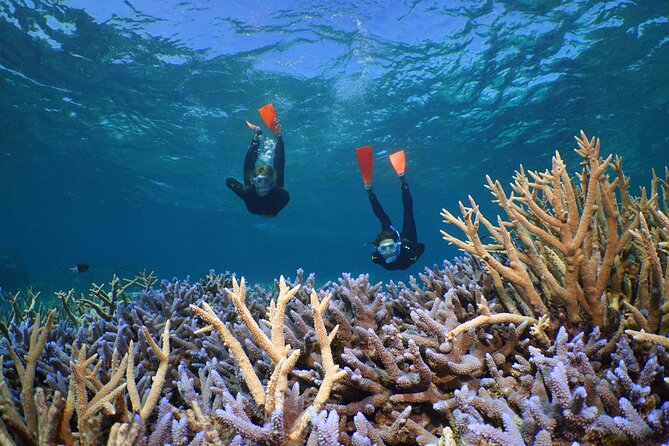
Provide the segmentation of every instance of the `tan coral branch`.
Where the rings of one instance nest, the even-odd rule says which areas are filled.
[[[477,328],[484,325],[503,324],[513,323],[517,326],[526,321],[530,324],[535,324],[538,322],[536,318],[509,313],[497,313],[499,314],[485,315],[481,315],[464,323],[459,325],[454,329],[447,333],[446,338],[447,341],[451,341],[461,334],[467,331],[472,327]]]
[[[29,343],[29,349],[28,354],[24,357],[26,362],[25,367],[7,339],[5,339],[5,345],[14,363],[22,387],[21,398],[23,406],[23,413],[27,430],[36,433],[38,430],[38,416],[33,394],[35,374],[38,360],[42,353],[47,339],[48,334],[54,326],[54,321],[56,314],[55,309],[48,313],[44,326],[40,325],[41,321],[41,317],[39,313],[37,314],[33,325]]]
[[[650,342],[664,347],[669,349],[669,337],[654,334],[643,331],[637,331],[627,329],[629,330],[625,330],[625,333],[633,337],[634,340],[641,342]]]
[[[146,422],[156,406],[159,399],[168,369],[170,352],[169,337],[170,321],[167,319],[162,336],[162,348],[158,347],[145,326],[141,327],[146,340],[158,357],[159,361],[159,365],[151,384],[149,393],[143,406],[141,406],[140,398],[136,386],[134,374],[134,346],[131,340],[128,352],[128,364],[126,376],[127,387],[132,407],[134,412],[139,414],[142,419]]]
[[[226,288],[226,293],[233,303],[237,313],[240,317],[242,321],[247,327],[255,344],[263,350],[267,352],[276,365],[281,360],[282,352],[277,349],[272,342],[262,330],[252,315],[245,303],[246,291],[246,284],[243,276],[238,284],[237,280],[233,276],[233,290]]]
[[[640,229],[630,231],[641,246],[643,251],[643,260],[647,263],[649,268],[650,298],[648,312],[647,327],[648,331],[654,333],[658,331],[662,320],[662,313],[661,308],[665,290],[663,290],[665,278],[663,276],[662,266],[658,255],[655,248],[652,236],[645,218],[639,211]]]
[[[329,304],[332,294],[328,294],[323,300],[319,302],[318,295],[316,291],[312,289],[311,298],[311,304],[315,330],[321,351],[321,360],[325,375],[322,381],[317,394],[310,407],[304,410],[304,411],[297,420],[287,438],[292,441],[298,440],[303,434],[304,430],[308,424],[312,412],[318,413],[329,397],[334,383],[346,376],[347,372],[339,370],[339,366],[334,363],[330,344],[339,329],[337,325],[328,336],[323,320],[323,315]]]
[[[202,302],[204,309],[191,304],[190,307],[202,320],[210,325],[194,332],[198,334],[211,331],[215,329],[219,332],[219,336],[224,344],[231,352],[238,362],[244,378],[251,394],[256,404],[261,405],[265,404],[265,393],[261,382],[254,370],[253,366],[241,344],[232,334],[225,325],[206,302]],[[242,278],[242,287],[235,287],[237,292],[245,292],[244,282]]]
[[[284,277],[281,274],[279,283],[280,293],[275,303],[272,299],[268,313],[269,322],[271,326],[271,342],[275,349],[278,350],[283,349],[285,344],[284,329],[284,325],[286,306],[288,302],[299,290],[301,286],[299,284],[293,288],[289,288],[286,284]]]

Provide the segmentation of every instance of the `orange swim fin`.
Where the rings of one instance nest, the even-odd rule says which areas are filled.
[[[258,110],[263,120],[266,125],[272,132],[275,136],[281,133],[281,129],[276,114],[273,104],[269,103]]]
[[[403,176],[405,172],[406,166],[405,154],[404,150],[400,150],[391,154],[389,157],[392,165],[398,176]]]
[[[374,161],[373,154],[371,146],[363,146],[356,149],[356,154],[359,166],[363,179],[366,188],[370,188],[372,183],[373,169]]]

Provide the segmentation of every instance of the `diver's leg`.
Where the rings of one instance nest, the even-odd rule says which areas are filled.
[[[244,185],[250,185],[252,178],[252,174],[255,168],[255,164],[259,153],[259,139],[257,134],[253,139],[249,146],[248,150],[246,154],[244,165]]]
[[[403,216],[403,220],[402,235],[409,240],[417,242],[417,231],[413,211],[413,201],[408,184],[404,176],[401,177],[402,183],[402,199],[404,211]]]
[[[390,219],[383,209],[374,192],[370,188],[368,191],[368,195],[374,214],[380,222],[382,231],[391,227],[391,223]]]
[[[279,187],[284,187],[285,157],[285,148],[283,139],[282,135],[278,135],[274,151],[273,164],[277,176],[276,183]]]

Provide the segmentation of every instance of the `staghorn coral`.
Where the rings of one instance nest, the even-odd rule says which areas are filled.
[[[592,444],[656,444],[667,439],[669,403],[651,395],[661,370],[655,357],[651,357],[642,370],[632,374],[625,365],[625,360],[621,360],[618,367],[605,373],[595,371],[600,366],[596,359],[606,343],[598,340],[599,334],[595,332],[586,343],[581,333],[569,342],[567,332],[562,327],[552,346],[544,352],[532,347],[529,364],[518,364],[520,383],[512,376],[504,376],[495,368],[493,360],[488,363],[492,379],[480,379],[478,390],[469,389],[477,382],[471,382],[455,393],[453,398],[436,403],[434,408],[453,418],[453,423],[459,426],[464,444],[477,444],[484,439],[498,444],[550,444],[564,440],[585,440]],[[635,354],[641,356],[646,353],[626,351],[630,347],[620,346],[619,355],[636,364]]]
[[[577,282],[585,298],[577,304],[586,322],[579,326],[565,316],[566,303],[556,296],[550,277],[544,281],[525,263],[527,276],[547,311],[539,318],[529,294],[474,255],[433,266],[409,281],[370,284],[368,275],[347,275],[316,288],[314,276],[299,271],[293,281],[280,279],[267,289],[256,286],[244,290],[230,274],[210,272],[204,278],[155,282],[151,274],[135,279],[140,292],[128,293],[101,307],[108,320],[92,307],[75,306],[76,294],[69,298],[75,318],[64,317],[47,332],[30,315],[8,323],[0,353],[7,361],[0,366],[0,443],[39,445],[8,419],[24,424],[23,383],[17,362],[34,361],[33,399],[37,414],[41,444],[192,445],[258,445],[262,444],[375,445],[563,444],[573,441],[592,444],[656,444],[669,440],[669,388],[664,377],[669,361],[665,348],[667,255],[666,182],[654,176],[648,195],[632,198],[618,158],[608,164],[618,177],[611,183],[599,170],[606,162],[588,160],[579,182],[568,183],[564,169],[549,185],[541,174],[528,187],[538,206],[554,214],[548,196],[573,189],[578,217],[561,229],[581,228],[592,179],[596,191],[583,246],[581,262],[565,263],[564,253],[528,231],[547,270],[564,290],[572,286],[561,281],[567,276],[582,279],[586,267],[594,265],[597,280]],[[533,255],[517,231],[518,220],[500,225],[500,238],[516,247],[518,264],[506,252],[501,243],[487,245],[490,256],[513,272]],[[602,328],[591,328],[594,317],[584,309],[590,287],[606,282],[601,302]],[[546,231],[556,229],[542,224],[516,190],[508,199],[527,221]],[[30,340],[35,332],[47,336],[41,354],[31,353]],[[607,243],[614,227],[608,219],[618,211],[614,243]],[[218,333],[201,333],[203,317],[212,326]],[[604,202],[604,191],[615,191],[617,201]],[[622,232],[636,219],[639,223],[633,231]],[[609,272],[600,269],[613,256]],[[573,265],[580,269],[578,276],[569,276]]]
[[[458,259],[455,265],[448,263],[443,272],[434,267],[423,275],[421,288],[413,279],[409,284],[390,284],[387,291],[394,297],[385,308],[391,322],[376,330],[357,328],[354,333],[354,344],[348,344],[341,356],[351,379],[342,382],[333,389],[332,401],[326,408],[337,410],[349,430],[363,425],[360,416],[374,420],[377,426],[401,426],[402,434],[397,433],[397,428],[390,433],[383,427],[374,431],[388,444],[426,444],[437,441],[444,428],[435,421],[432,405],[449,397],[449,393],[458,388],[461,382],[486,372],[485,357],[494,357],[499,364],[504,364],[507,356],[526,351],[526,342],[520,336],[534,319],[514,314],[493,312],[506,308],[496,297],[489,294],[493,287],[481,288],[489,284],[478,271],[477,263],[470,259]],[[493,301],[489,304],[483,296],[484,288]],[[350,425],[349,417],[353,417],[355,426]],[[521,322],[518,327],[513,326],[514,321]],[[369,427],[361,427],[367,432]]]
[[[628,193],[629,180],[623,175],[621,159],[601,158],[599,139],[589,139],[581,132],[577,152],[583,159],[584,167],[576,182],[570,177],[558,152],[554,157],[551,171],[543,172],[517,170],[512,186],[513,192],[508,196],[499,182],[487,177],[487,187],[507,216],[508,222],[499,217],[497,227],[482,214],[476,202],[470,196],[471,208],[460,204],[462,219],[445,210],[441,211],[446,223],[454,225],[465,233],[466,242],[445,231],[441,233],[447,241],[482,260],[494,280],[496,290],[500,296],[529,304],[534,315],[540,316],[550,312],[558,321],[574,326],[584,320],[592,326],[601,326],[607,333],[616,331],[621,323],[628,325],[631,321],[620,320],[610,311],[613,304],[621,301],[650,316],[649,327],[653,332],[668,325],[663,323],[667,298],[666,277],[662,277],[662,270],[666,270],[666,255],[661,258],[656,255],[657,240],[666,240],[667,232],[665,214],[659,209],[655,198],[635,202]],[[484,243],[478,232],[481,224],[492,237],[495,243]],[[642,268],[634,268],[634,257],[642,258]],[[502,280],[510,282],[513,291],[510,296]],[[613,168],[617,178],[612,181],[606,171]],[[555,306],[564,306],[564,314]],[[638,242],[632,243],[633,236]]]
[[[419,281],[392,283],[364,297],[369,302],[384,302],[371,317],[362,307],[362,317],[380,324],[376,330],[358,328],[349,297],[333,294],[328,307],[342,310],[338,318],[328,312],[315,317],[306,301],[313,293],[324,294],[334,287],[328,283],[318,290],[306,279],[310,294],[299,290],[284,305],[282,346],[291,346],[278,361],[284,361],[296,347],[304,349],[281,385],[270,384],[277,368],[269,353],[250,341],[251,331],[228,295],[225,299],[210,281],[163,281],[158,288],[144,291],[128,303],[118,302],[113,321],[84,316],[85,325],[78,328],[62,323],[53,326],[36,367],[36,387],[44,388],[44,404],[39,404],[38,417],[73,420],[72,443],[65,442],[58,432],[41,433],[65,444],[181,444],[288,444],[286,436],[304,413],[315,427],[305,429],[293,444],[383,444],[388,445],[479,444],[480,440],[517,443],[519,431],[524,444],[548,444],[570,439],[603,445],[612,438],[622,443],[666,440],[669,433],[667,395],[663,378],[669,359],[661,346],[645,347],[645,341],[631,342],[623,332],[611,354],[603,354],[609,340],[598,332],[569,338],[566,330],[554,331],[544,322],[478,324],[481,316],[503,317],[508,310],[471,257],[426,270]],[[283,411],[270,411],[255,402],[233,356],[218,335],[195,334],[202,327],[190,304],[203,308],[205,300],[243,348],[265,396],[283,387]],[[328,336],[333,361],[341,363],[347,375],[333,384],[320,414],[310,410],[326,373],[314,321],[320,320],[328,334],[343,314],[352,328],[346,347],[339,336]],[[246,306],[261,333],[274,345],[272,331],[287,288],[278,281],[278,290],[248,291],[240,304]],[[3,395],[19,418],[23,416],[16,389],[22,388],[11,360],[7,365]],[[27,354],[33,327],[26,321],[10,327],[12,349],[19,358]],[[88,390],[83,411],[66,404],[70,382],[78,383],[69,362],[76,366]],[[167,364],[156,408],[144,419],[138,415],[149,400],[162,365]],[[128,375],[129,359],[123,369],[121,361],[132,356],[139,404],[132,401]],[[27,444],[10,425],[0,430],[17,444]],[[356,285],[362,290],[369,289],[362,275]],[[162,331],[162,348],[154,341]],[[516,431],[510,422],[522,420]],[[169,351],[164,344],[169,331]],[[79,427],[80,416],[88,422]],[[593,420],[592,407],[598,408]]]
[[[49,332],[53,327],[53,323],[55,316],[55,311],[51,311],[48,315],[44,326],[40,326],[40,314],[37,315],[31,333],[28,354],[24,356],[26,363],[24,365],[6,338],[4,342],[12,359],[21,383],[21,395],[23,414],[23,420],[18,417],[16,411],[8,411],[12,416],[4,421],[6,423],[10,422],[16,426],[25,436],[31,437],[36,441],[35,435],[38,431],[37,410],[33,393],[36,369],[38,359],[42,353]],[[5,400],[4,404],[10,404],[10,401]],[[4,394],[7,396],[6,388]],[[4,377],[3,380],[3,389],[4,387]]]
[[[29,318],[35,318],[38,311],[44,315],[44,310],[45,302],[40,298],[41,292],[34,292],[30,286],[25,292],[25,297],[21,295],[21,289],[14,293],[9,293],[9,296],[4,296],[0,288],[0,300],[6,300],[9,305],[0,307],[0,333],[8,339],[9,335],[8,324],[15,323],[19,323]]]
[[[78,445],[99,444],[108,433],[108,425],[101,415],[104,411],[107,421],[132,420],[132,412],[126,411],[125,391],[126,385],[122,379],[134,370],[128,367],[127,353],[121,359],[116,346],[111,350],[105,348],[104,336],[97,336],[94,324],[91,335],[96,341],[76,341],[66,326],[54,324],[55,311],[48,314],[45,326],[41,325],[39,312],[31,327],[24,329],[12,324],[12,342],[5,338],[4,343],[16,372],[16,378],[2,376],[0,415],[2,429],[8,436],[19,440],[19,444],[32,445],[53,444]],[[167,323],[163,338],[163,349],[155,350],[163,355],[144,407],[146,417],[152,410],[152,398],[161,393],[169,348],[166,352],[166,343],[169,338],[169,323]],[[8,385],[9,381],[20,382],[22,410],[17,411],[13,393]],[[47,339],[54,331],[58,331],[56,338],[59,342],[72,342],[67,348],[72,352],[68,355],[53,341],[47,346]],[[27,354],[20,355],[15,350],[26,337],[30,339]],[[48,363],[42,361],[45,351],[54,355],[47,357]],[[152,343],[152,339],[144,327],[147,342]],[[46,392],[44,387],[36,387],[37,380],[41,386],[51,387],[51,391]],[[133,387],[134,395],[139,398],[137,387]],[[110,325],[103,320],[99,320],[103,326]],[[101,353],[88,354],[92,350],[97,350]],[[25,356],[25,364],[20,360],[20,356]],[[79,337],[85,333],[79,329]],[[123,436],[127,431],[121,429]],[[102,367],[108,361],[108,367]]]
[[[143,325],[142,329],[146,340],[159,358],[160,364],[157,370],[149,392],[146,397],[143,405],[142,405],[135,381],[134,364],[134,347],[132,339],[128,349],[128,361],[126,375],[129,397],[133,411],[138,414],[142,420],[147,420],[152,413],[158,401],[162,389],[169,364],[170,347],[169,340],[170,320],[165,323],[164,331],[162,337],[162,348],[159,348],[151,336],[147,329]]]
[[[271,337],[267,336],[252,316],[245,303],[246,289],[244,278],[239,284],[233,279],[233,290],[225,289],[234,304],[238,314],[250,332],[255,344],[267,354],[273,363],[273,371],[265,387],[256,373],[243,347],[207,303],[203,301],[203,308],[191,305],[194,312],[209,325],[197,332],[202,334],[216,329],[221,339],[237,360],[250,393],[256,405],[264,407],[265,424],[261,427],[254,424],[234,411],[233,407],[229,404],[223,409],[217,409],[213,415],[216,421],[234,429],[244,438],[257,443],[276,445],[297,443],[304,440],[304,432],[312,411],[319,411],[323,404],[328,400],[333,384],[347,375],[334,362],[329,345],[337,334],[338,325],[328,334],[323,323],[323,314],[329,303],[331,294],[320,301],[316,292],[312,289],[311,298],[314,326],[320,348],[324,374],[317,392],[310,405],[288,426],[284,426],[285,399],[288,388],[288,376],[293,369],[300,355],[300,350],[293,350],[285,342],[284,321],[287,302],[295,295],[299,287],[288,288],[282,276],[280,282],[280,293],[276,301],[272,300],[265,323],[271,330]]]
[[[235,308],[233,303],[217,294],[217,287],[209,280],[193,283],[182,281],[162,282],[158,289],[145,290],[128,303],[118,302],[112,320],[82,315],[82,325],[77,328],[62,322],[51,330],[51,341],[47,342],[36,368],[40,386],[58,390],[65,397],[60,419],[74,420],[72,435],[68,439],[74,444],[99,443],[113,433],[115,442],[134,441],[138,438],[159,439],[171,424],[183,434],[184,441],[196,443],[204,438],[235,440],[227,437],[215,415],[238,405],[231,413],[242,419],[258,420],[258,407],[248,395],[234,365],[236,361],[227,351],[219,338],[198,336],[196,318],[189,310],[192,302],[210,301],[217,309],[217,314],[229,321],[231,332],[238,338],[251,339],[250,331]],[[367,330],[354,329],[351,347],[364,346],[375,357],[383,355],[395,378],[385,378],[387,402],[398,407],[374,423],[390,444],[411,443],[415,438],[436,439],[435,433],[441,434],[443,427],[423,428],[428,416],[424,408],[441,396],[417,340],[430,338],[411,324],[404,324],[401,316],[437,297],[413,281],[408,288],[401,283],[389,285],[390,291],[401,294],[396,307],[378,287],[368,297],[370,301],[385,302],[375,314],[384,314],[381,336]],[[299,338],[298,346],[305,347],[290,378],[292,384],[286,389],[284,421],[287,426],[294,425],[302,413],[314,413],[307,410],[316,398],[325,373],[321,347],[307,347],[310,338],[318,346],[314,314],[301,300],[292,299],[287,305],[292,315],[283,322],[285,339]],[[452,272],[435,268],[431,271],[436,281],[450,276],[460,290],[452,294],[460,308],[457,313],[464,319],[472,319],[460,302],[471,308],[477,299]],[[244,342],[243,347],[252,360],[254,372],[263,380],[269,380],[274,369],[268,355],[252,343]],[[134,416],[156,392],[151,376],[153,370],[161,370],[168,363],[161,392],[160,408],[144,418]],[[247,298],[252,318],[258,320],[269,311],[263,302],[272,297],[272,291]],[[30,336],[31,328],[24,320],[21,326],[11,325],[12,343],[18,352]],[[339,414],[340,442],[348,445],[354,425],[347,415]],[[357,326],[350,300],[340,295],[336,303],[351,327]],[[147,333],[163,332],[163,345],[169,320],[169,351],[159,348]],[[330,394],[330,403],[340,400],[339,390],[356,390],[336,383]],[[87,390],[78,400],[70,385],[81,386],[82,381]],[[13,388],[20,388],[16,374],[10,373],[6,382]],[[402,356],[394,369],[385,351]],[[330,340],[334,352],[343,352],[341,339]],[[335,327],[337,318],[332,315],[328,321],[321,316],[324,327]],[[133,378],[128,376],[128,369],[134,371],[136,390],[130,389]],[[471,270],[467,262],[458,261],[458,269]],[[127,361],[123,374],[111,372],[122,368],[121,361]],[[475,289],[475,281],[466,278],[469,288]],[[404,337],[407,328],[415,331],[414,335]],[[370,318],[361,304],[361,317]],[[364,277],[357,283],[366,290]],[[100,410],[110,415],[102,421]],[[211,362],[212,356],[218,356],[222,360]],[[192,415],[183,412],[190,406]],[[222,398],[226,391],[231,397]]]

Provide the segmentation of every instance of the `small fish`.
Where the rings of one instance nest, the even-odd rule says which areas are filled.
[[[89,270],[90,266],[89,264],[85,263],[78,263],[78,264],[70,268],[70,270],[74,273],[83,273]]]

